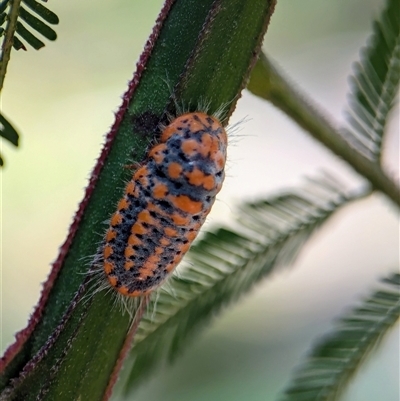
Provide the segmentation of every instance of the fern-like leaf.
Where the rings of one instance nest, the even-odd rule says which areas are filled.
[[[192,247],[189,253],[188,264],[166,284],[167,290],[160,289],[158,296],[149,307],[149,312],[142,320],[136,335],[126,371],[131,363],[127,389],[132,388],[136,382],[153,369],[155,365],[174,358],[187,340],[197,333],[201,325],[206,322],[225,305],[236,300],[256,283],[280,265],[286,264],[296,256],[301,247],[316,229],[345,204],[367,194],[347,195],[340,190],[338,185],[324,179],[310,184],[309,188],[273,198],[269,200],[246,204],[242,207],[239,222],[241,226],[239,231],[222,228],[206,233],[200,241]]]
[[[400,311],[400,274],[396,273],[384,279],[386,287],[376,292],[350,313],[340,320],[337,330],[317,343],[305,363],[299,368],[285,393],[282,397],[281,401],[333,401],[337,400],[354,373],[368,354],[385,334],[398,320]]]
[[[37,50],[46,45],[35,35],[38,33],[50,40],[55,40],[57,36],[54,30],[47,25],[50,24],[58,24],[59,20],[56,14],[46,8],[35,0],[2,0],[0,3],[0,37],[3,37],[1,46],[0,61],[0,93],[3,87],[12,46],[15,50],[26,49],[24,41]],[[9,140],[17,147],[18,137],[17,133],[2,115],[0,121],[2,128],[0,128],[0,135]],[[0,156],[0,167],[4,162]],[[34,33],[25,26],[26,23],[34,32]],[[22,24],[21,20],[25,21]]]
[[[7,30],[13,30],[11,35],[13,46],[16,50],[22,49],[27,50],[21,39],[25,40],[27,43],[37,50],[46,45],[35,35],[38,33],[50,40],[54,41],[57,37],[56,32],[47,24],[58,24],[59,20],[57,15],[35,0],[18,0],[18,3],[14,0],[3,0],[0,4],[0,26],[6,34]],[[12,22],[13,18],[13,8],[18,17],[15,23]],[[21,21],[22,19],[35,33],[31,32]],[[10,21],[5,28],[3,26],[6,21]],[[15,31],[17,35],[15,37]]]
[[[400,0],[388,0],[387,6],[373,26],[373,33],[367,45],[361,52],[360,60],[354,64],[354,75],[350,77],[351,94],[349,96],[349,111],[346,113],[350,127],[344,130],[347,137],[363,154],[372,160],[379,161],[381,153],[382,142],[388,115],[393,106],[399,85],[400,73]]]

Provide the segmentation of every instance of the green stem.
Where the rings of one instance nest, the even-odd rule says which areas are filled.
[[[7,69],[7,67],[10,57],[13,41],[14,34],[16,29],[16,25],[19,14],[21,0],[12,0],[10,3],[10,8],[8,16],[8,21],[5,33],[5,37],[2,46],[2,52],[0,60],[0,92],[2,90]]]
[[[400,192],[399,188],[386,174],[379,165],[366,158],[356,150],[348,145],[349,144],[338,132],[332,125],[311,103],[304,95],[294,90],[292,85],[277,70],[270,62],[264,54],[261,54],[258,62],[253,71],[247,88],[254,94],[269,101],[289,116],[316,139],[322,143],[333,152],[344,160],[357,172],[370,181],[373,187],[388,196],[396,205],[400,207]]]

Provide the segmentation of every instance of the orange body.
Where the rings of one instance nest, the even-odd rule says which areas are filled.
[[[224,168],[226,159],[227,137],[225,130],[218,120],[201,112],[183,114],[168,125],[162,133],[160,142],[150,149],[146,163],[138,169],[125,188],[125,194],[118,204],[117,210],[112,217],[103,248],[104,271],[111,286],[124,295],[134,297],[148,294],[162,283],[174,269],[188,250],[209,213],[224,180]]]

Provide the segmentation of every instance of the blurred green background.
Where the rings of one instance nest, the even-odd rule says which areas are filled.
[[[1,350],[12,342],[14,333],[24,327],[40,294],[41,284],[46,278],[81,198],[90,173],[126,87],[162,4],[162,0],[121,0],[90,2],[52,0],[46,4],[60,16],[57,41],[39,51],[13,52],[2,98],[2,110],[22,134],[20,149],[16,150],[5,144],[1,150],[7,164],[1,174],[2,197],[1,236]],[[258,401],[275,399],[314,339],[332,328],[332,321],[376,287],[376,280],[398,265],[399,249],[398,212],[379,194],[346,208],[319,232],[307,246],[294,266],[278,272],[214,320],[213,325],[194,338],[192,344],[175,364],[159,370],[154,378],[140,387],[132,399],[140,401],[172,400]],[[373,16],[377,16],[384,2],[375,0],[328,1],[315,0],[279,0],[264,43],[264,48],[299,86],[303,88],[336,122],[342,122],[351,65],[369,34]],[[361,181],[347,166],[310,138],[281,113],[245,91],[230,122],[234,123],[247,116],[248,120],[231,140],[226,182],[205,228],[230,220],[238,202],[260,197],[300,183],[305,175],[313,175],[322,168],[333,172],[350,186],[361,185]],[[366,363],[344,397],[343,401],[399,401],[399,335],[398,326],[386,339],[379,351]],[[399,177],[398,109],[392,115],[385,151],[385,168]]]

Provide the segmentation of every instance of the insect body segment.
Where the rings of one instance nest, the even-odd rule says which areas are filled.
[[[119,201],[117,209],[111,219],[103,249],[104,271],[110,284],[121,294],[134,297],[148,294],[164,281],[180,261],[197,235],[208,214],[223,183],[226,157],[227,137],[225,130],[218,120],[201,112],[183,114],[170,123],[162,133],[160,142],[150,149],[146,163],[136,171],[133,177],[127,184],[123,198]]]

